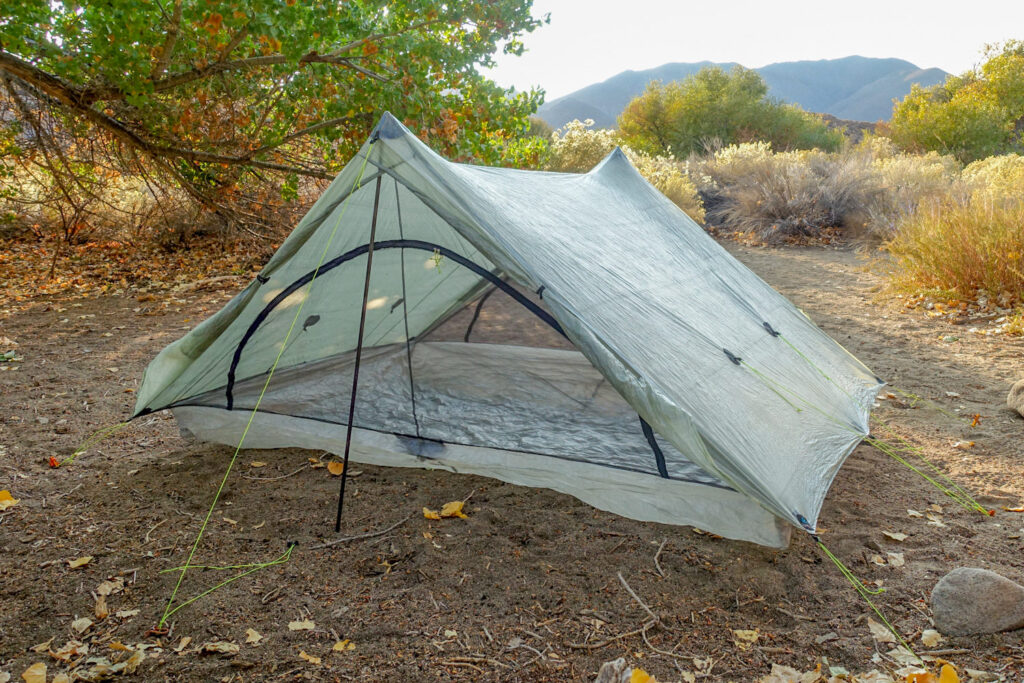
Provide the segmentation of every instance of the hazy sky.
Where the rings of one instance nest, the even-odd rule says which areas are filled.
[[[772,62],[837,58],[855,54],[872,57],[900,57],[923,68],[938,67],[957,74],[977,64],[984,44],[1024,37],[1024,0],[861,0],[854,2],[787,0],[704,0],[697,2],[662,0],[534,0],[534,16],[550,13],[551,22],[525,37],[527,52],[522,57],[498,56],[498,66],[490,75],[500,84],[525,89],[535,85],[546,89],[548,101],[627,69],[646,69],[670,62],[733,61],[755,68]]]

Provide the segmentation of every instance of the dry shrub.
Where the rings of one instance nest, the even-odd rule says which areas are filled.
[[[802,237],[819,238],[836,228],[860,228],[867,222],[867,208],[882,192],[871,169],[869,159],[861,154],[830,154],[815,150],[773,153],[768,143],[758,142],[731,146],[721,149],[708,159],[693,162],[703,180],[700,188],[706,197],[711,221],[726,230],[750,234],[763,241],[770,242]]]
[[[1024,202],[1015,197],[995,196],[987,192],[976,192],[963,201],[955,198],[923,204],[900,221],[895,237],[886,244],[894,259],[892,277],[897,286],[916,290],[939,289],[954,292],[967,300],[983,296],[1007,308],[1024,304]]]
[[[997,197],[1015,194],[1024,196],[1024,158],[1016,153],[991,157],[973,162],[963,169],[962,178],[974,192],[985,192]]]
[[[881,190],[865,208],[868,215],[866,227],[873,236],[888,239],[893,236],[902,217],[911,213],[922,203],[932,203],[953,195],[963,197],[963,189],[958,183],[960,172],[960,164],[954,157],[933,152],[917,155],[897,153],[893,150],[889,153],[881,153],[877,150],[864,152],[872,156],[871,167]]]
[[[550,171],[583,173],[590,170],[618,145],[615,133],[610,130],[592,130],[593,120],[582,121],[575,120],[565,125],[563,133],[552,133],[549,159],[545,169]],[[706,214],[696,187],[687,174],[685,165],[671,158],[646,154],[624,146],[623,151],[642,176],[696,221],[702,222]]]

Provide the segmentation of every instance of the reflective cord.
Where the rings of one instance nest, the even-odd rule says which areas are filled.
[[[71,455],[56,465],[58,467],[71,463],[79,456],[83,454],[90,448],[94,446],[121,429],[128,425],[130,421],[125,421],[116,424],[101,428],[88,437]]]
[[[817,535],[811,534],[816,544],[821,550],[834,564],[878,617],[887,629],[891,632],[901,645],[919,661],[924,662],[875,604],[870,597],[885,592],[885,588],[870,589],[859,579],[853,573],[846,565],[827,548]]]
[[[819,373],[826,380],[841,391],[845,395],[852,400],[853,398],[847,391],[836,382],[816,364],[798,348],[793,344],[781,333],[777,332],[775,336],[782,340],[789,347],[802,359]]]
[[[797,406],[788,399],[780,392],[774,388],[773,384],[777,384],[765,375],[741,359],[739,359],[739,364],[746,368],[757,377],[774,393],[778,396],[798,413],[803,412],[803,410]]]
[[[210,589],[172,609],[172,605],[186,573],[192,565],[192,560],[241,450],[247,435],[290,338],[295,328],[317,275],[326,258],[349,204],[349,199],[355,191],[359,189],[374,141],[371,141],[352,189],[346,197],[311,278],[306,287],[307,296],[302,298],[271,368],[224,474],[184,565],[180,569],[178,579],[170,595],[157,628],[162,628],[170,616],[183,607],[235,580],[265,567],[285,562],[291,557],[291,547],[278,559],[248,570]]]
[[[289,562],[295,544],[290,544],[285,552],[274,560],[262,563],[251,564],[234,567],[207,567],[195,565],[164,570],[160,573],[179,570],[183,573],[188,569],[229,569],[250,567],[247,570],[221,582],[203,592],[173,608],[166,611],[159,624],[161,628],[166,620],[179,610],[221,588],[235,581],[265,568]]]

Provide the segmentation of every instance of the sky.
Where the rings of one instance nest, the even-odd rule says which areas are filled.
[[[524,90],[536,85],[546,90],[548,101],[628,69],[642,70],[670,62],[737,62],[754,69],[773,62],[838,58],[853,55],[902,58],[924,68],[936,67],[958,74],[979,63],[984,45],[1014,38],[1024,39],[1024,0],[860,0],[853,2],[790,0],[675,0],[534,0],[534,17],[550,13],[550,23],[525,36],[526,53],[522,56],[497,55],[498,66],[488,74],[500,84]]]

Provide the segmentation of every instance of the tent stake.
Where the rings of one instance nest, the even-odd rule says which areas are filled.
[[[353,372],[353,380],[351,392],[343,464],[343,470],[340,485],[335,527],[335,533],[340,532],[340,527],[345,489],[349,467],[349,460],[360,365],[363,342],[371,272],[381,186],[381,175],[376,178],[375,193],[370,235],[367,253],[367,262],[355,358]]]

